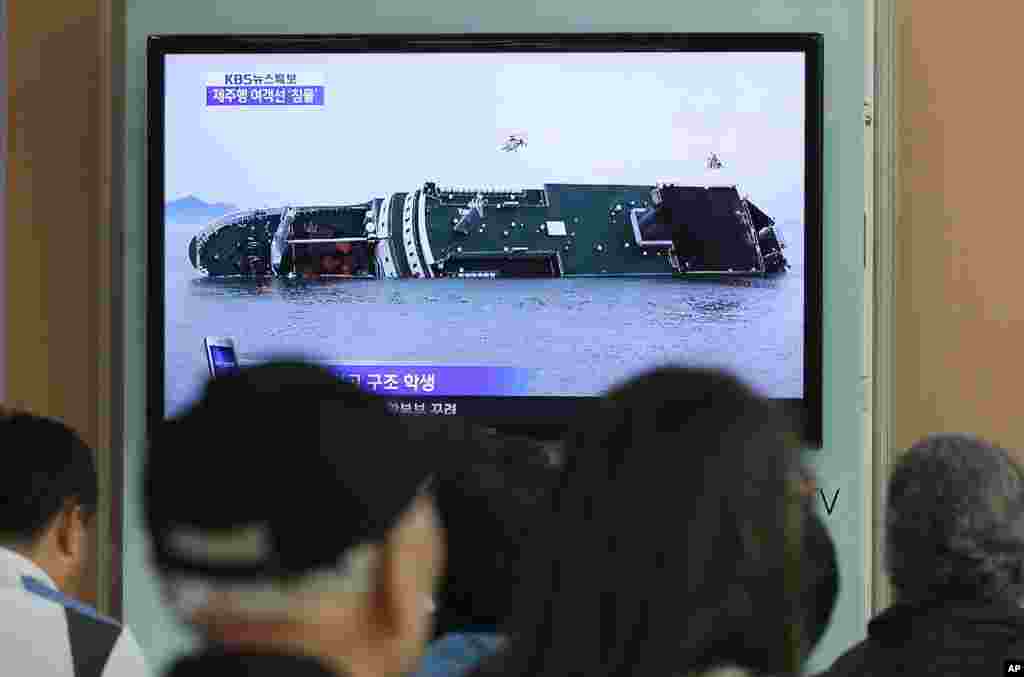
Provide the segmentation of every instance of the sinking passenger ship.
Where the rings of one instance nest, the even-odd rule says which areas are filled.
[[[189,258],[193,267],[209,277],[322,275],[361,278],[506,278],[642,276],[708,274],[766,275],[784,272],[788,266],[774,221],[733,186],[545,184],[541,189],[484,190],[440,187],[430,181],[415,189],[348,206],[289,206],[232,213],[207,224],[189,243]]]

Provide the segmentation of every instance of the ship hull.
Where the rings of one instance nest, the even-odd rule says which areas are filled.
[[[709,188],[642,185],[547,184],[541,189],[487,190],[444,188],[428,183],[411,191],[395,193],[357,205],[297,207],[243,212],[219,219],[205,227],[189,244],[188,256],[194,268],[211,277],[279,275],[307,275],[361,278],[492,278],[662,276],[699,274],[763,275],[784,272],[788,266],[773,221],[731,186]]]

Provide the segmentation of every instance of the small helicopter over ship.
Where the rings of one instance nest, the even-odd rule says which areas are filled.
[[[515,152],[527,146],[527,141],[524,135],[511,134],[507,139],[498,149],[505,152]]]

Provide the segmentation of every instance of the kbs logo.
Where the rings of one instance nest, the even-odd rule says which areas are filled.
[[[265,72],[222,72],[208,73],[206,79],[206,92],[207,106],[228,107],[243,107],[272,105],[283,106],[323,106],[325,94],[325,74],[317,72],[287,73],[273,72],[269,69]]]
[[[326,85],[326,74],[319,71],[298,71],[282,72],[279,68],[267,67],[258,70],[235,72],[222,71],[206,73],[206,87],[274,87],[297,86],[304,87],[322,87]]]
[[[225,73],[223,79],[223,85],[228,86],[280,85],[297,85],[299,77],[296,73],[289,73],[285,74],[279,73],[274,74],[250,73]]]

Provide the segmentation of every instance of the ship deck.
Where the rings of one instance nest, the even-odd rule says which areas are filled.
[[[427,191],[424,211],[427,234],[433,258],[439,260],[449,254],[539,252],[557,253],[563,275],[568,277],[610,274],[632,276],[670,275],[673,271],[667,256],[668,247],[641,247],[636,244],[629,210],[649,207],[652,186],[628,185],[611,185],[545,184],[542,200],[526,193],[541,195],[541,191],[498,192],[483,193],[488,200],[481,223],[465,234],[456,231],[454,227],[477,192]]]

